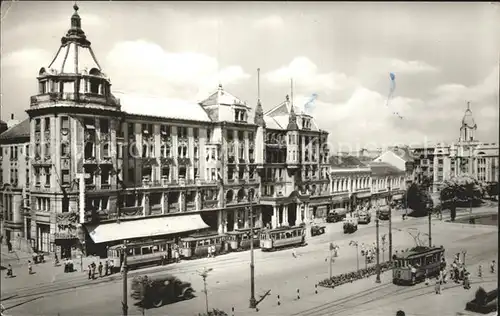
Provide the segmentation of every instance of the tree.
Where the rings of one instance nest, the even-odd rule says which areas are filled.
[[[418,216],[424,216],[427,214],[427,210],[432,209],[433,205],[432,199],[428,191],[428,187],[420,185],[413,183],[408,189],[405,194],[404,200],[405,206],[414,211],[409,215]]]
[[[498,182],[495,182],[487,184],[485,190],[490,198],[498,198],[499,192],[499,184]]]

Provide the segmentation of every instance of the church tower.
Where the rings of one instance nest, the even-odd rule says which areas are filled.
[[[299,128],[297,122],[297,117],[294,108],[293,102],[290,102],[288,95],[286,99],[289,104],[290,108],[289,115],[289,121],[287,127],[287,135],[286,139],[287,143],[287,148],[286,163],[288,168],[297,168],[299,163]]]
[[[36,247],[41,251],[51,251],[52,244],[61,257],[66,256],[78,245],[76,237],[76,228],[81,223],[109,217],[116,207],[116,196],[112,191],[117,189],[117,173],[121,168],[121,162],[116,161],[117,139],[121,134],[120,103],[112,94],[110,79],[103,73],[100,65],[83,30],[78,7],[75,3],[69,31],[61,39],[61,43],[54,58],[47,66],[40,69],[38,75],[38,94],[31,97],[30,107],[27,111],[30,118],[30,156],[31,168],[30,172],[32,181],[30,189],[32,210],[31,219],[31,234],[43,242]],[[38,217],[36,211],[47,211],[50,217]],[[85,194],[80,194],[79,186],[84,181]],[[98,191],[109,190],[106,196],[98,196]]]
[[[460,129],[460,136],[459,141],[462,142],[471,142],[475,140],[475,133],[477,129],[477,126],[475,122],[473,117],[472,112],[470,109],[470,102],[467,102],[467,108],[463,117]]]

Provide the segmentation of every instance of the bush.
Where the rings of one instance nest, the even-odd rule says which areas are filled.
[[[213,310],[208,312],[208,314],[206,313],[199,313],[198,316],[227,316],[229,315],[225,312],[221,310],[217,309],[213,309]]]
[[[332,279],[328,278],[319,282],[318,285],[324,287],[331,288],[358,280],[363,278],[372,276],[376,274],[376,266],[371,266],[358,271],[341,274],[337,276],[333,276]],[[380,264],[381,273],[391,269],[392,267],[390,262],[385,262]]]

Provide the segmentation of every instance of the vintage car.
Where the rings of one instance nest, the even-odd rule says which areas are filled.
[[[310,230],[311,234],[311,236],[315,236],[324,234],[325,232],[326,227],[325,226],[313,225],[312,225]]]
[[[327,223],[334,223],[340,221],[344,218],[345,218],[348,211],[346,208],[335,208],[337,209],[330,210],[328,214],[326,219]]]
[[[151,277],[145,276],[137,276],[133,278],[131,289],[131,297],[136,300],[138,300],[142,307],[148,308],[151,307],[159,307],[168,302],[169,303],[175,302],[181,300],[186,300],[194,297],[194,291],[189,282],[184,282],[172,275],[164,275],[162,276]]]
[[[354,233],[358,228],[358,221],[356,217],[346,217],[343,221],[343,232],[346,234]]]
[[[369,224],[371,221],[371,215],[369,211],[363,210],[364,211],[359,211],[358,216],[358,223],[361,224]]]
[[[389,220],[390,215],[390,211],[389,206],[385,205],[384,206],[380,206],[379,211],[379,219],[382,220]]]

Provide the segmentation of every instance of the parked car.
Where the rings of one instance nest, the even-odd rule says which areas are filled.
[[[311,236],[315,236],[324,234],[325,232],[326,227],[324,226],[315,225],[311,226]]]
[[[337,209],[330,210],[330,211],[327,215],[326,221],[328,222],[326,223],[332,223],[340,221],[345,218],[348,211],[347,209],[343,208],[335,208]]]
[[[141,276],[133,277],[131,289],[131,297],[136,300],[138,300],[143,307],[159,307],[168,302],[171,303],[180,300],[190,299],[194,297],[194,291],[189,282],[184,282],[172,275],[166,275],[155,277]]]
[[[358,223],[361,224],[369,224],[371,221],[371,216],[370,212],[363,210],[364,211],[359,211],[358,216]]]
[[[379,208],[379,219],[382,220],[389,220],[390,215],[390,211],[389,206],[385,205]]]

